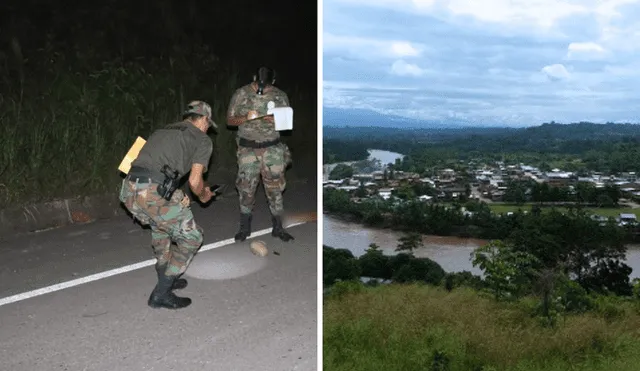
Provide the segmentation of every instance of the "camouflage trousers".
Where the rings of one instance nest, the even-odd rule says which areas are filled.
[[[196,224],[190,207],[182,206],[181,201],[184,196],[184,192],[178,188],[174,193],[170,201],[165,200],[157,192],[157,185],[152,183],[138,183],[125,179],[122,184],[120,195],[120,200],[136,219],[143,225],[149,225],[152,232],[152,247],[157,260],[156,264],[157,268],[165,269],[165,274],[169,276],[176,276],[184,273],[203,242],[203,229]],[[172,242],[176,243],[176,247],[172,246]]]
[[[285,171],[287,167],[291,162],[291,154],[288,147],[283,143],[279,144],[265,148],[253,148],[238,146],[237,154],[238,166],[238,175],[236,181],[236,186],[239,193],[240,211],[246,214],[251,213],[255,204],[255,194],[261,177],[272,215],[282,215],[283,211],[283,198],[282,194],[286,187]]]

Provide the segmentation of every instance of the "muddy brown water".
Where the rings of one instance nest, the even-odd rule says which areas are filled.
[[[323,244],[331,247],[348,249],[356,256],[360,256],[365,253],[371,243],[377,244],[386,255],[398,254],[395,250],[399,239],[403,234],[394,230],[368,228],[360,224],[344,221],[328,215],[323,215]],[[473,250],[487,242],[481,239],[433,236],[423,236],[424,247],[414,252],[415,257],[426,257],[438,262],[447,272],[470,271],[475,274],[482,274],[481,270],[472,266],[471,260],[471,254]],[[626,262],[633,270],[631,274],[632,278],[640,277],[640,245],[629,245]]]

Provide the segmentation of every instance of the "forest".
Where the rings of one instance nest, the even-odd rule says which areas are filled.
[[[378,149],[396,152],[406,155],[400,170],[422,172],[438,164],[446,163],[453,164],[463,161],[505,161],[511,163],[523,163],[543,169],[558,167],[563,170],[576,172],[593,171],[607,172],[640,171],[640,125],[624,124],[595,124],[591,123],[559,124],[551,123],[533,127],[515,129],[509,128],[426,129],[348,128],[325,128],[323,143],[323,163],[364,160],[368,157],[367,149]]]

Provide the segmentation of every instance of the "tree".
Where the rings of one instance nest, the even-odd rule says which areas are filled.
[[[411,186],[404,184],[399,187],[393,191],[394,195],[404,200],[411,200],[415,198],[416,197],[414,189]]]
[[[399,243],[395,251],[409,251],[409,254],[413,254],[413,250],[423,247],[422,237],[420,233],[411,232],[404,236],[399,239]]]
[[[530,277],[533,272],[532,268],[537,259],[531,254],[515,250],[512,246],[506,244],[500,240],[494,240],[489,243],[476,249],[472,254],[472,263],[475,268],[477,266],[484,271],[488,286],[497,299],[501,299],[520,296],[530,284]]]
[[[390,257],[383,254],[378,245],[373,242],[366,251],[367,252],[358,259],[361,267],[361,271],[363,276],[367,277],[385,279],[390,279],[392,276],[392,272],[390,264]]]
[[[332,285],[338,281],[343,281],[359,279],[361,276],[361,269],[358,261],[348,249],[335,249],[327,246],[323,246],[323,281],[326,286]]]
[[[354,195],[356,197],[362,198],[368,196],[368,193],[365,187],[362,184],[355,190]]]
[[[432,260],[427,258],[416,258],[408,254],[404,254],[408,256],[408,260],[403,264],[396,266],[392,278],[394,282],[401,283],[406,283],[420,281],[430,284],[436,285],[440,284],[446,273],[440,265]]]
[[[352,167],[345,164],[339,164],[334,167],[334,169],[330,172],[329,177],[331,180],[335,180],[348,178],[352,176],[354,172]]]

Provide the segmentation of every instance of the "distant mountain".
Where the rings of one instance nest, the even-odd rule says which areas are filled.
[[[457,119],[437,120],[424,120],[384,114],[372,110],[362,109],[348,109],[328,107],[323,107],[323,126],[332,127],[371,127],[394,128],[421,129],[456,128],[471,127],[472,125],[466,121]],[[482,124],[481,127],[498,127],[507,125]]]

